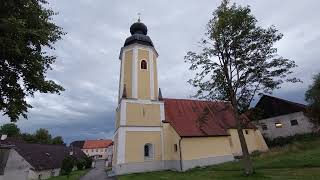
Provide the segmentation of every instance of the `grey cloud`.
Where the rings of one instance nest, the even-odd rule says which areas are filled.
[[[129,27],[137,18],[137,13],[141,12],[142,20],[149,28],[148,34],[152,39],[159,54],[158,69],[159,84],[165,97],[187,98],[194,93],[195,89],[188,85],[186,81],[193,76],[183,58],[187,51],[198,49],[197,42],[203,37],[205,26],[211,16],[212,11],[217,7],[220,2],[211,0],[197,1],[188,0],[168,1],[140,1],[70,0],[66,1],[56,0],[50,0],[50,7],[60,14],[54,17],[54,21],[66,31],[67,35],[55,45],[56,49],[53,53],[57,55],[57,60],[54,66],[54,71],[49,72],[48,77],[60,83],[67,90],[60,95],[35,94],[35,98],[27,98],[34,107],[29,113],[29,120],[19,120],[18,125],[25,131],[32,132],[41,127],[48,128],[55,135],[62,135],[68,142],[79,139],[112,138],[114,130],[114,111],[117,105],[118,86],[120,65],[118,58],[120,49],[129,33]],[[277,96],[304,103],[304,92],[311,82],[311,78],[315,73],[320,71],[320,66],[318,66],[320,29],[319,12],[316,8],[320,5],[319,1],[295,1],[287,0],[279,2],[275,0],[265,1],[243,0],[235,2],[242,5],[250,5],[253,13],[263,28],[274,24],[284,35],[283,40],[277,44],[280,55],[295,60],[299,67],[295,71],[294,75],[302,79],[305,83],[297,84],[284,84],[282,88],[273,92]],[[8,122],[4,120],[0,123]]]

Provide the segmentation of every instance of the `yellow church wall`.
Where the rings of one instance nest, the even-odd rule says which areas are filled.
[[[114,166],[117,162],[117,155],[118,149],[117,151],[118,145],[118,134],[119,133],[115,134],[114,138],[113,153],[112,159],[112,163]]]
[[[192,160],[196,159],[212,157],[219,156],[230,155],[232,154],[228,139],[228,136],[225,136],[221,137],[204,137],[184,138],[181,141],[182,160]]]
[[[153,55],[153,64],[154,68],[153,66],[154,76],[154,97],[156,97],[157,99],[158,95],[158,83],[157,68],[157,59],[156,55]]]
[[[180,158],[179,143],[180,137],[169,123],[163,123],[163,128],[164,146],[164,160],[179,160]],[[174,151],[174,144],[177,144],[177,152]]]
[[[141,99],[150,99],[150,61],[148,57],[149,57],[149,52],[146,50],[138,49],[138,62],[137,60],[138,66],[137,64],[138,70],[138,98]],[[147,62],[147,69],[142,69],[140,68],[140,64],[142,60],[146,60]]]
[[[125,52],[124,70],[124,81],[123,81],[126,86],[126,90],[127,96],[128,98],[132,98],[132,62],[133,54],[133,50],[129,50]]]
[[[160,121],[160,105],[158,104],[144,104],[127,102],[126,107],[126,125],[141,126],[160,126],[161,122]]]
[[[250,129],[245,129],[244,132],[245,139],[250,153],[257,150],[260,151],[267,151],[268,149],[268,148],[259,130]],[[228,131],[231,136],[230,137],[230,143],[233,155],[241,155],[242,153],[240,142],[238,135],[238,133],[236,129],[229,129]],[[248,131],[248,134],[245,133],[246,130]]]
[[[156,160],[161,160],[161,132],[141,131],[127,131],[126,134],[125,158],[125,163],[142,162]],[[144,157],[144,145],[146,144],[149,143],[153,145],[153,149],[154,157],[152,160],[145,160]]]

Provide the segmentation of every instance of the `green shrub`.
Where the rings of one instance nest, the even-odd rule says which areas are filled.
[[[261,155],[261,152],[258,150],[256,150],[252,152],[251,155],[251,156],[256,157]]]
[[[63,159],[61,170],[61,174],[63,175],[67,175],[70,176],[68,175],[72,172],[73,166],[74,168],[75,162],[74,157],[73,157],[69,155],[67,156]]]
[[[280,146],[280,147],[284,146],[288,144],[290,144],[296,141],[311,141],[319,137],[320,137],[320,134],[318,133],[309,133],[305,134],[299,134],[291,136],[283,137],[278,137],[274,139],[270,140],[272,139],[265,138],[266,144],[267,142],[268,147],[273,147]]]
[[[92,167],[92,158],[88,157],[86,157],[84,158],[85,162],[85,168],[87,169]]]
[[[86,161],[83,159],[78,159],[76,163],[77,169],[77,170],[81,170],[85,168],[84,167],[86,166]]]

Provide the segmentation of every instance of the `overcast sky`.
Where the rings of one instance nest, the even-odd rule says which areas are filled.
[[[49,6],[59,14],[54,17],[54,22],[63,28],[67,35],[55,45],[57,58],[53,71],[48,74],[48,78],[60,83],[66,90],[60,95],[36,94],[34,98],[28,100],[34,108],[28,112],[29,120],[21,119],[17,124],[23,131],[32,133],[39,128],[47,128],[54,135],[61,135],[68,143],[74,140],[104,138],[112,138],[114,131],[114,118],[117,101],[120,62],[118,58],[120,50],[125,40],[130,34],[129,29],[131,24],[137,20],[137,13],[140,12],[142,21],[149,29],[148,34],[151,38],[159,54],[158,69],[159,84],[164,97],[179,98],[187,98],[194,93],[194,89],[185,82],[194,75],[188,71],[188,64],[185,64],[183,58],[187,51],[197,49],[197,43],[203,35],[205,26],[212,14],[221,1],[212,0],[190,1],[184,0],[176,1],[168,0],[154,1],[146,0],[142,1],[128,0],[124,1],[112,0],[49,0]],[[294,84],[286,84],[280,89],[273,92],[275,96],[298,102],[304,103],[304,93],[312,81],[312,76],[320,71],[320,44],[320,10],[319,12],[320,2],[316,0],[297,1],[287,0],[250,0],[246,1],[231,1],[243,5],[250,5],[253,13],[261,26],[266,27],[274,24],[285,37],[276,45],[280,55],[295,61],[298,66],[295,70],[294,76],[301,78],[304,83]],[[0,123],[8,122],[3,119]]]

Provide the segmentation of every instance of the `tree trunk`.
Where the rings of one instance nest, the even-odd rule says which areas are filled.
[[[244,168],[245,173],[246,175],[250,175],[253,174],[253,166],[251,161],[250,156],[243,132],[243,129],[241,120],[240,115],[238,111],[237,102],[236,97],[232,88],[230,90],[231,98],[231,102],[234,110],[234,114],[237,122],[237,130],[241,147],[242,151],[242,161]]]
[[[243,133],[243,129],[238,127],[238,129],[237,129],[240,142],[242,151],[243,159],[242,159],[244,167],[245,173],[246,175],[250,175],[253,174],[253,167],[250,157],[246,141],[245,140],[244,134]]]

